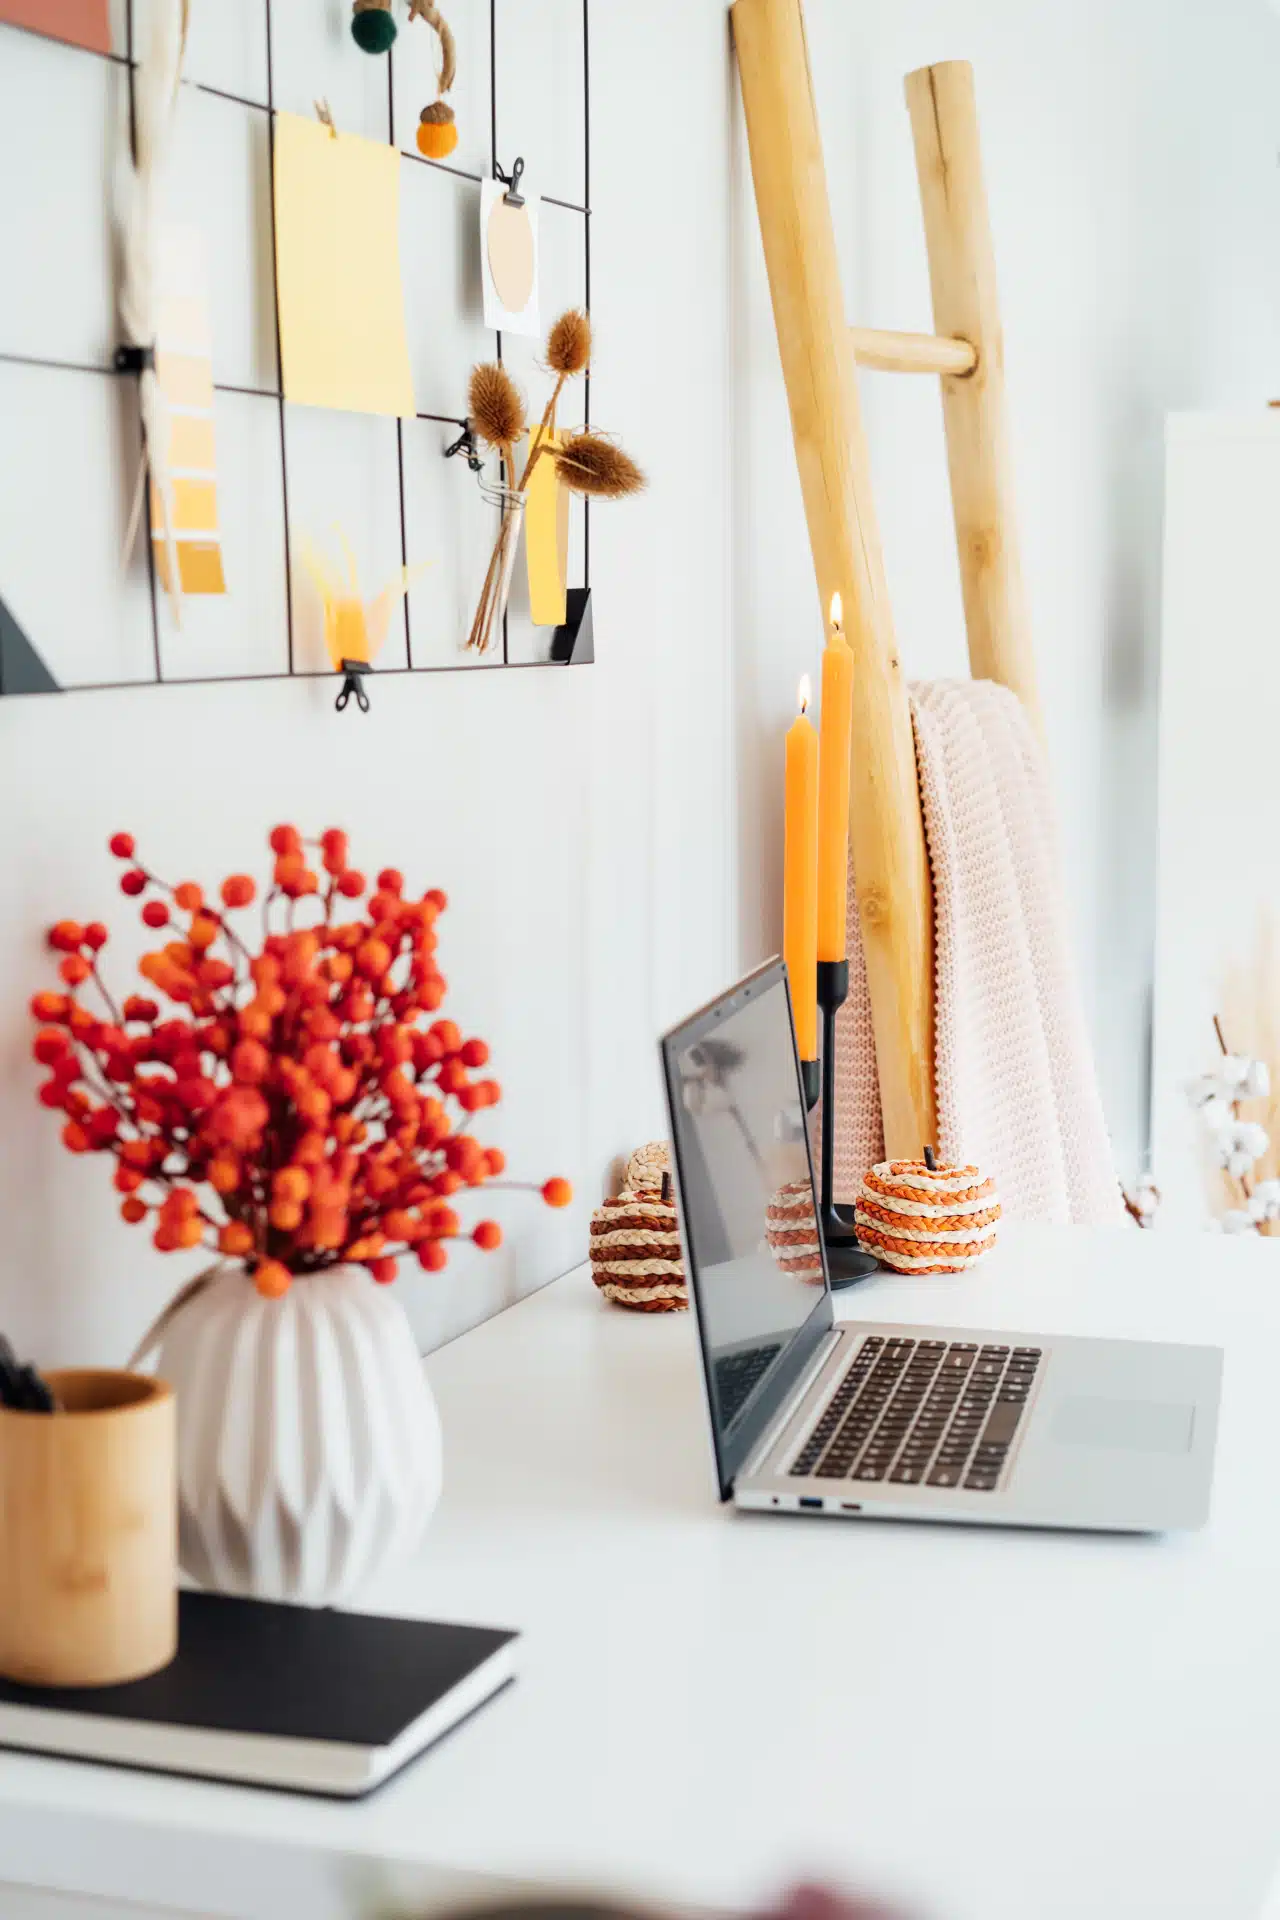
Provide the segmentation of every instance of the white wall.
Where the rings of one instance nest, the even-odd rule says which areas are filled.
[[[1155,750],[1163,421],[1167,409],[1206,405],[1258,406],[1280,391],[1280,22],[1261,0],[1082,0],[1073,6],[1019,0],[807,0],[809,36],[850,317],[868,325],[930,327],[927,270],[902,75],[932,60],[964,57],[974,62],[1001,292],[1025,570],[1062,824],[1066,875],[1106,1102],[1122,1171],[1136,1171],[1146,1138],[1148,1020],[1155,886]],[[816,658],[820,629],[742,144],[735,174],[736,293],[742,317],[736,391],[740,419],[737,628],[751,655],[740,681],[745,767],[774,769],[797,678]],[[967,671],[938,399],[933,382],[863,374],[862,385],[895,618],[908,673],[924,677]],[[777,911],[778,828],[757,797],[747,845],[764,849],[757,878],[744,860],[743,935],[747,959],[770,948]]]
[[[103,842],[115,825],[135,830],[157,869],[179,878],[261,867],[265,830],[279,818],[349,825],[359,854],[450,892],[440,957],[451,984],[447,1012],[490,1039],[506,1097],[489,1136],[506,1147],[513,1172],[570,1174],[580,1201],[568,1217],[519,1195],[503,1208],[508,1244],[494,1257],[463,1248],[443,1277],[410,1273],[400,1282],[424,1344],[440,1340],[577,1260],[611,1161],[661,1129],[654,1040],[660,1025],[715,991],[734,970],[730,731],[722,694],[729,679],[726,133],[730,75],[723,8],[662,0],[639,11],[598,0],[593,8],[594,417],[623,436],[652,479],[645,497],[596,513],[591,536],[597,665],[583,670],[402,677],[374,686],[371,715],[333,714],[331,682],[153,690],[0,701],[0,818],[5,822],[0,922],[0,1166],[0,1326],[46,1361],[117,1359],[187,1270],[117,1220],[104,1161],[72,1161],[36,1100],[26,1000],[50,971],[40,931],[62,914],[134,925]],[[13,551],[12,516],[0,515],[0,596],[10,568],[56,597],[74,590],[86,624],[100,619],[102,596],[66,558],[53,514],[37,569]],[[24,469],[22,484],[56,498],[76,449],[48,438]],[[683,350],[670,352],[669,310],[677,294],[692,316]],[[55,100],[8,100],[5,114],[57,121]],[[651,138],[653,100],[660,94],[680,142]],[[43,222],[56,236],[73,203],[51,192]],[[237,601],[236,620],[251,628],[259,613],[251,591]],[[287,0],[276,21],[310,16],[314,0]],[[0,81],[18,35],[0,26]],[[488,14],[481,0],[458,0],[454,14]],[[0,341],[15,308],[0,290]],[[0,448],[13,443],[0,393]],[[458,293],[445,274],[441,312]],[[26,617],[38,640],[38,595]],[[90,56],[57,49],[85,69]]]
[[[25,999],[45,973],[39,930],[60,913],[122,917],[102,839],[114,824],[133,826],[164,869],[210,875],[251,864],[273,819],[345,820],[368,850],[451,892],[443,955],[458,1018],[488,1035],[508,1095],[494,1134],[529,1174],[569,1171],[582,1197],[571,1219],[518,1200],[499,1257],[463,1256],[443,1279],[409,1278],[404,1290],[425,1343],[444,1337],[570,1262],[611,1161],[662,1124],[652,1040],[658,1029],[778,944],[780,747],[799,672],[814,667],[820,632],[721,0],[595,1],[592,11],[594,416],[624,436],[653,480],[644,499],[596,514],[592,532],[598,662],[589,672],[402,678],[380,687],[370,719],[336,718],[321,685],[170,690],[0,703],[0,803],[6,831],[0,942],[0,1214],[5,1224],[0,1323],[47,1360],[117,1356],[182,1272],[116,1221],[101,1165],[70,1162],[34,1100]],[[927,326],[928,288],[900,75],[923,60],[964,54],[976,63],[1001,278],[1026,565],[1063,814],[1067,875],[1121,1161],[1133,1165],[1143,1130],[1143,1039],[1150,958],[1160,423],[1166,407],[1257,400],[1280,389],[1276,223],[1280,27],[1257,0],[1022,5],[1020,0],[809,0],[810,35],[851,314],[872,323]],[[964,657],[936,399],[927,384],[867,379],[864,386],[896,614],[911,672],[962,672]],[[33,193],[43,260],[94,258],[83,167]],[[101,597],[52,521],[31,580],[73,616],[99,620]],[[74,496],[82,448],[38,439],[20,482]],[[466,346],[467,255],[453,247],[437,257],[457,348]],[[74,129],[35,91],[0,114],[0,141],[39,128]],[[342,24],[346,1],[277,0],[278,16]],[[0,596],[17,564],[0,511]],[[22,288],[12,272],[0,292],[0,336]],[[0,443],[13,467],[12,415],[0,393]],[[483,0],[455,0],[456,25],[475,26]],[[12,167],[0,208],[21,209]],[[0,27],[0,80],[14,36]]]

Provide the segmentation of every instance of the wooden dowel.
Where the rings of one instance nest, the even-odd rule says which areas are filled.
[[[846,631],[856,657],[851,776],[851,832],[887,1147],[893,1157],[918,1157],[934,1132],[932,964],[932,910],[909,708],[892,625],[808,62],[800,0],[736,0],[732,10],[753,178],[823,623],[834,591],[843,595]]]
[[[1038,727],[1041,715],[1020,564],[1006,415],[1003,348],[994,256],[982,166],[972,67],[966,62],[947,62],[911,72],[905,81],[925,223],[935,326],[939,334],[964,338],[977,349],[977,365],[965,378],[942,377],[941,389],[971,670],[975,677],[997,680],[1018,694]]]
[[[881,371],[929,373],[965,377],[973,371],[977,362],[977,352],[969,340],[929,334],[857,327],[849,329],[857,365]]]

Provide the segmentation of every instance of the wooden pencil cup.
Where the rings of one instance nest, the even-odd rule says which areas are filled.
[[[51,1414],[0,1409],[0,1674],[28,1685],[70,1687],[110,1685],[142,1677],[167,1665],[177,1649],[175,1402],[170,1387],[146,1375],[110,1370],[63,1370],[45,1375],[61,1409]]]

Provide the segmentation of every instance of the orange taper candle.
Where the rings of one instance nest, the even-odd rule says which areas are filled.
[[[799,687],[800,712],[786,735],[784,870],[784,956],[787,966],[799,1054],[803,1060],[816,1060],[818,1054],[816,989],[817,939],[819,742],[806,711],[810,700],[810,681],[805,675]]]
[[[818,853],[817,960],[836,963],[846,958],[847,889],[849,828],[850,760],[853,678],[853,657],[841,627],[842,599],[837,592],[831,600],[831,638],[823,654],[821,687]]]

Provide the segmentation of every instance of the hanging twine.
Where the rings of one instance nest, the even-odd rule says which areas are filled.
[[[410,20],[420,18],[437,33],[440,41],[442,61],[438,87],[439,94],[450,92],[456,76],[456,45],[453,33],[437,7],[429,0],[410,0],[409,9]]]

